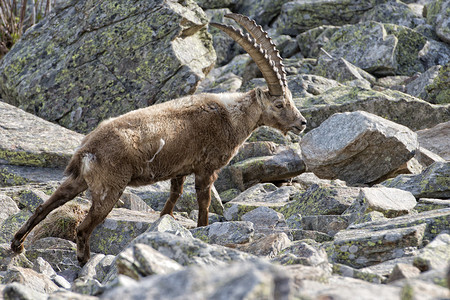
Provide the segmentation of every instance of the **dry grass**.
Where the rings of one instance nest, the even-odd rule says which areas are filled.
[[[53,0],[33,0],[34,5],[27,7],[28,0],[16,1],[18,0],[0,0],[0,58],[6,54],[26,30],[38,22],[49,13],[52,7]]]

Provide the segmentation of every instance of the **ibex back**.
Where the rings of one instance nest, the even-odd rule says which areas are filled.
[[[263,75],[268,86],[268,90],[257,88],[245,93],[204,94],[189,96],[130,112],[124,115],[103,122],[84,138],[80,147],[73,156],[66,169],[67,178],[49,199],[37,208],[35,212],[16,234],[11,245],[12,251],[23,252],[23,242],[31,230],[53,210],[72,199],[81,192],[89,188],[92,196],[92,205],[87,215],[77,229],[77,258],[82,265],[90,258],[89,238],[94,228],[105,219],[120,197],[126,186],[137,186],[150,184],[158,181],[171,179],[171,189],[170,196],[160,215],[172,214],[175,203],[182,193],[182,187],[186,175],[195,173],[195,185],[199,210],[198,226],[208,226],[208,209],[211,201],[210,194],[211,187],[217,176],[217,171],[229,162],[240,146],[257,127],[265,125],[278,129],[284,133],[291,131],[298,134],[304,130],[306,121],[294,105],[291,94],[288,87],[284,68],[277,50],[269,37],[255,22],[241,15],[230,14],[226,16],[233,19],[249,31],[251,35],[245,35],[234,27],[215,23],[210,23],[227,33],[245,49],[257,64]]]

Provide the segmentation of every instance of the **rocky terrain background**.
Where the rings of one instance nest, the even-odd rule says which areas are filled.
[[[27,31],[0,63],[0,292],[5,299],[414,299],[449,299],[450,215],[450,0],[284,1],[259,0],[99,1],[61,1],[48,17]],[[177,204],[176,218],[158,216],[170,191],[168,182],[127,190],[106,220],[96,228],[91,239],[92,259],[82,268],[77,264],[74,240],[75,228],[90,207],[88,191],[54,212],[31,233],[24,253],[14,256],[8,246],[13,235],[39,204],[48,199],[62,178],[63,169],[84,135],[105,118],[188,94],[245,91],[265,83],[255,65],[231,39],[207,25],[209,20],[231,24],[223,15],[232,11],[253,17],[273,38],[281,52],[296,104],[308,121],[307,133],[299,137],[263,127],[255,131],[228,166],[222,169],[212,194],[210,226],[195,229],[197,212],[193,179],[186,181],[183,196]]]

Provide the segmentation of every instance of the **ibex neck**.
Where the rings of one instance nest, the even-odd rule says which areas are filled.
[[[257,99],[256,94],[254,90],[250,91],[249,93],[241,94],[233,99],[227,99],[228,103],[226,105],[231,117],[231,122],[235,132],[236,137],[242,142],[258,127],[260,126],[260,121],[262,113],[262,109],[261,105]]]

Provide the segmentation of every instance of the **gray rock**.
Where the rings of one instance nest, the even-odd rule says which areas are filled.
[[[57,290],[58,287],[50,278],[43,274],[40,274],[33,270],[28,268],[14,267],[10,267],[6,273],[3,279],[3,283],[8,283],[17,282],[22,284],[28,287],[37,292],[42,293],[51,293]]]
[[[427,271],[433,269],[440,269],[447,265],[450,259],[450,235],[447,233],[441,233],[432,241],[424,247],[414,259],[413,265],[418,268],[422,271]]]
[[[362,188],[358,197],[347,210],[344,214],[348,214],[352,215],[351,222],[359,219],[365,214],[374,211],[382,212],[384,216],[391,218],[410,213],[417,203],[415,198],[412,193],[399,189],[379,187],[373,187],[371,188]]]
[[[16,213],[11,215],[7,218],[4,220],[2,224],[0,224],[0,243],[9,243],[13,237],[15,233],[27,220],[31,215],[31,212],[30,212],[26,210],[20,210],[20,211]]]
[[[287,299],[292,292],[289,287],[290,283],[289,277],[283,270],[266,262],[246,263],[241,262],[219,267],[193,266],[180,271],[167,275],[157,275],[141,280],[137,286],[117,288],[110,290],[103,294],[101,299],[142,299],[143,294],[148,299],[176,299],[178,298],[201,299],[271,299],[275,295],[281,299]]]
[[[17,213],[20,211],[15,201],[9,197],[4,194],[0,194],[0,207],[2,207],[2,211],[0,213],[0,224],[2,224],[9,216]]]
[[[299,214],[303,216],[316,215],[337,215],[343,213],[353,202],[359,194],[359,188],[353,187],[340,187],[320,185],[314,184],[303,193],[294,198],[294,200],[279,210],[287,218],[295,214]]]
[[[334,263],[332,269],[333,267],[333,274],[337,274],[341,276],[347,277],[364,280],[365,281],[378,284],[382,282],[383,281],[383,277],[379,275],[372,272],[361,269],[356,269],[349,266],[337,263]]]
[[[157,221],[153,222],[147,230],[147,232],[166,232],[170,233],[186,238],[193,238],[193,237],[190,231],[177,222],[172,216],[168,215],[163,215],[165,216],[160,217]]]
[[[203,227],[199,227],[191,230],[193,236],[207,243],[214,244],[222,245],[241,244],[251,241],[254,234],[254,228],[252,223],[247,221],[234,221],[232,222],[219,222]]]
[[[344,214],[342,215],[313,215],[303,216],[301,219],[301,228],[305,230],[309,230],[321,232],[326,234],[330,236],[334,236],[338,232],[347,228],[350,223],[350,216]]]
[[[425,69],[429,69],[436,65],[447,65],[450,61],[450,45],[442,42],[436,41],[438,40],[429,39],[425,44],[421,51],[419,53],[419,58],[423,65]],[[435,39],[439,39],[436,36]],[[417,29],[414,30],[418,31]]]
[[[366,88],[370,88],[372,83],[373,83],[377,80],[373,76],[361,69],[353,65],[343,58],[333,59],[325,58],[325,56],[321,56],[316,67],[314,72],[319,75],[323,76],[327,78],[331,78],[341,83],[351,86],[360,86]]]
[[[200,265],[223,265],[232,261],[239,261],[241,262],[255,258],[248,254],[222,246],[216,245],[210,245],[197,239],[185,238],[164,232],[146,232],[135,239],[130,245],[131,246],[139,243],[149,245],[166,256],[176,261],[183,266],[194,264]]]
[[[292,243],[289,247],[287,247],[273,260],[280,263],[284,265],[300,264],[310,266],[317,266],[325,270],[331,271],[328,261],[328,257],[326,251],[322,249],[319,243],[309,240],[305,240],[303,241],[296,241]]]
[[[265,184],[258,184],[244,191],[231,201],[230,201],[225,204],[224,217],[229,221],[237,221],[241,220],[242,215],[259,207],[268,207],[277,210],[288,203],[292,195],[299,193],[296,188],[287,186],[279,188],[272,184],[267,183]]]
[[[24,185],[30,183],[43,183],[51,181],[61,181],[63,178],[63,170],[60,168],[50,168],[32,167],[26,166],[6,165],[0,164],[0,186],[4,187]]]
[[[421,271],[417,268],[411,265],[407,264],[400,263],[396,265],[395,266],[392,272],[389,277],[388,282],[392,282],[400,279],[417,277],[420,273]]]
[[[161,211],[169,197],[170,193],[170,181],[164,181],[152,185],[136,188],[130,188],[129,190],[140,197],[140,198],[152,208],[157,211]],[[193,175],[187,177],[183,186],[183,193],[175,206],[174,211],[178,211],[190,213],[193,209],[198,209],[195,187],[195,180]],[[211,193],[211,199],[210,212],[219,214],[223,214],[223,206],[221,202],[220,197],[214,186],[213,187]]]
[[[291,245],[291,242],[289,238],[286,233],[283,232],[279,233],[273,233],[262,237],[251,242],[247,244],[240,245],[236,245],[238,250],[258,256],[262,256],[268,258],[273,258],[280,254],[282,250]]]
[[[358,111],[358,112],[335,114],[314,130],[306,134],[302,140],[301,145],[304,160],[310,170],[320,177],[331,179],[339,178],[350,183],[370,183],[391,172],[399,167],[413,157],[418,145],[416,133],[403,126],[366,112]]]
[[[356,230],[355,232],[362,230],[369,230],[378,231],[382,230],[387,231],[399,228],[406,228],[421,224],[426,224],[425,234],[424,238],[429,241],[434,239],[441,232],[448,230],[450,222],[450,209],[448,208],[434,210],[422,212],[423,213],[402,216],[395,218],[380,220],[358,224],[353,224],[349,226],[349,230]]]
[[[194,92],[198,83],[211,68],[216,58],[210,37],[204,26],[207,22],[206,14],[193,1],[179,2],[166,2],[158,0],[142,2],[138,4],[116,2],[101,3],[85,1],[71,2],[51,14],[36,26],[27,31],[13,49],[5,56],[0,65],[0,93],[4,100],[51,121],[55,121],[64,126],[79,131],[86,132],[94,128],[102,120],[138,108],[165,101]]]
[[[350,229],[338,232],[335,236],[334,245],[334,251],[332,255],[333,262],[334,261],[358,268],[369,266],[391,259],[401,257],[407,255],[410,247],[417,247],[421,246],[425,234],[426,224],[422,224],[409,227],[391,229],[385,230],[377,230],[372,228],[362,229]]]
[[[148,212],[155,211],[150,207],[138,196],[130,192],[126,191],[125,191],[116,204],[115,208],[125,208],[130,210]]]
[[[121,252],[123,248],[131,242],[135,238],[149,229],[152,224],[159,219],[159,213],[144,212],[140,212],[123,209],[113,209],[103,223],[96,227],[93,232],[90,240],[92,252],[115,255]],[[187,223],[194,227],[195,225],[193,221]],[[154,225],[157,227],[160,225]]]
[[[387,187],[400,189],[411,192],[416,198],[424,197],[441,198],[441,199],[450,198],[450,183],[449,185],[450,162],[446,161],[447,162],[438,162],[431,165],[420,174],[414,175],[401,175],[383,182],[381,184]]]
[[[328,0],[308,1],[296,0],[283,5],[281,9],[280,16],[276,19],[276,24],[278,32],[291,35],[297,35],[303,31],[323,25],[339,25],[350,24],[358,22],[363,14],[368,10],[374,7],[374,1],[351,3],[347,1],[338,0],[326,1]],[[381,3],[385,1],[377,1]]]
[[[74,150],[81,142],[83,135],[74,132],[36,117],[4,102],[0,101],[0,115],[2,115],[0,122],[0,164],[26,166],[62,168],[65,167],[74,152]]]
[[[21,193],[18,198],[19,204],[25,208],[32,212],[34,212],[38,206],[45,202],[50,196],[42,191],[41,190],[33,189],[29,189],[31,190],[26,190]]]
[[[279,15],[282,5],[291,1],[287,0],[242,0],[238,0],[235,9],[236,12],[246,15],[250,17],[256,21],[256,23],[262,26],[267,26]]]
[[[450,142],[448,138],[450,135],[450,121],[448,121],[437,125],[431,128],[421,130],[416,132],[420,146],[425,148],[437,154],[446,160],[450,160]]]
[[[421,98],[426,100],[427,98],[427,91],[426,87],[432,83],[435,77],[439,76],[438,75],[439,69],[441,68],[440,64],[432,67],[425,72],[419,76],[414,80],[413,80],[406,85],[406,93],[416,97]]]
[[[362,16],[361,21],[374,21],[382,23],[396,24],[411,28],[414,28],[419,25],[425,23],[425,21],[422,17],[421,13],[415,13],[407,4],[400,2],[392,2],[388,3],[384,3],[377,5],[372,9],[368,11]]]
[[[427,10],[426,18],[428,23],[433,25],[435,28],[437,36],[444,41],[450,45],[450,14],[449,10],[450,4],[448,1],[438,0],[440,1],[434,1],[430,3],[426,6]]]
[[[432,103],[441,104],[450,104],[450,90],[449,86],[450,80],[450,64],[448,61],[447,64],[442,67],[439,71],[438,75],[434,79],[433,83],[427,86],[427,92],[428,94],[426,100]]]
[[[328,118],[336,113],[343,112],[351,112],[361,110],[377,115],[407,127],[414,131],[432,127],[440,123],[447,122],[450,117],[450,105],[434,105],[414,97],[397,91],[387,90],[380,92],[359,87],[338,87],[329,90],[322,94],[317,96],[300,99],[295,99],[297,106],[308,121],[307,131],[311,130],[317,127]]]
[[[446,200],[435,199],[427,198],[420,198],[417,203],[417,204],[414,209],[419,212],[421,212],[439,209],[446,208],[450,208],[450,201]]]
[[[260,228],[271,228],[273,229],[279,227],[283,227],[287,226],[286,221],[284,215],[270,208],[266,207],[259,207],[251,211],[242,215],[241,219],[244,221],[248,221],[254,224],[256,231]]]
[[[2,295],[4,297],[7,299],[21,299],[32,300],[30,299],[37,300],[47,300],[49,296],[44,293],[36,291],[33,289],[25,285],[21,284],[17,282],[14,282],[7,285],[3,288]]]

